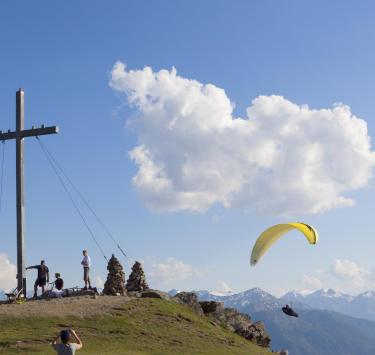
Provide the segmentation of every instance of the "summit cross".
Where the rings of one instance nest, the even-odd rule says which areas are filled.
[[[5,132],[0,131],[0,141],[15,139],[16,143],[16,206],[17,228],[17,289],[23,293],[26,298],[26,281],[25,258],[25,214],[24,191],[24,138],[31,137],[37,137],[43,135],[58,133],[59,129],[57,126],[44,127],[44,124],[39,128],[24,129],[24,91],[20,88],[16,93],[16,130],[14,131],[9,130]]]

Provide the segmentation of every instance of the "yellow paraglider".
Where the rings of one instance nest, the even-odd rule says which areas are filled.
[[[259,260],[272,245],[282,236],[286,233],[294,229],[296,229],[303,233],[306,238],[310,244],[316,244],[318,241],[318,234],[316,230],[311,226],[303,223],[297,222],[292,223],[278,224],[265,230],[258,238],[253,248],[251,255],[251,265],[256,265]]]

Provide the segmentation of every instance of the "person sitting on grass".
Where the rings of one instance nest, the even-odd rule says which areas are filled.
[[[79,337],[73,329],[70,329],[66,330],[62,330],[51,343],[52,346],[55,350],[58,355],[74,355],[76,351],[77,350],[81,349],[83,347],[83,343]],[[71,336],[73,336],[77,342],[75,343],[70,342]],[[59,338],[61,339],[61,343],[57,343]]]
[[[64,283],[64,282],[62,278],[61,277],[60,273],[55,273],[55,278],[57,279],[53,282],[52,286],[53,285],[52,289],[49,292],[48,296],[51,297],[55,297],[59,298],[63,296],[64,294],[64,289],[63,291]]]
[[[54,282],[54,286],[58,291],[62,291],[62,290],[64,286],[64,282],[62,278],[61,279],[61,274],[59,273],[55,273],[55,276],[56,280]]]

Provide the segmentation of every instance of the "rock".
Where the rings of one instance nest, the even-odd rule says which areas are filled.
[[[168,293],[157,290],[153,290],[149,289],[150,290],[144,291],[141,294],[142,299],[143,298],[156,298],[166,300],[171,300],[171,296]]]
[[[225,313],[224,302],[208,301],[206,302],[200,302],[200,304],[202,308],[205,315],[210,318],[218,324],[221,325],[226,324],[227,320],[227,317]],[[229,328],[233,331],[232,327],[227,327]]]
[[[249,327],[241,329],[236,330],[235,332],[256,344],[260,346],[268,348],[270,345],[271,339],[267,333],[264,324],[261,322],[252,323]]]
[[[200,304],[198,301],[198,298],[196,294],[192,292],[180,292],[174,296],[174,299],[183,304],[193,309],[196,313],[200,315],[204,315],[204,313]]]
[[[131,291],[129,292],[127,292],[127,294],[129,297],[140,298],[141,298],[142,294],[141,292]]]
[[[226,326],[230,330],[247,339],[260,346],[268,348],[271,340],[265,329],[265,328],[262,322],[252,323],[251,318],[246,314],[241,313],[233,308],[224,308],[224,304],[222,302],[209,301],[205,302],[199,302],[205,315],[207,316],[217,323]]]
[[[137,292],[141,292],[149,289],[149,287],[146,281],[146,277],[142,267],[140,263],[137,260],[132,267],[132,271],[127,281],[126,288],[128,291]]]
[[[125,278],[125,274],[122,266],[116,257],[112,253],[112,256],[108,263],[107,269],[108,273],[107,279],[104,286],[103,294],[116,296],[117,295],[126,295]]]
[[[201,301],[203,302],[199,302],[204,313],[205,314],[213,313],[219,311],[223,311],[224,309],[224,304],[223,302],[209,301]]]
[[[239,312],[235,309],[231,308],[225,308],[224,311],[225,321],[228,327],[235,332],[240,331],[244,329],[248,329],[252,324],[251,319],[247,314],[244,314]]]

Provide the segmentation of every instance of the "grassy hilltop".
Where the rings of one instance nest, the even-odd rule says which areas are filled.
[[[206,318],[199,316],[187,307],[172,302],[156,299],[128,299],[121,297],[108,297],[104,296],[97,299],[70,299],[28,302],[21,305],[0,305],[0,321],[2,325],[0,335],[0,354],[54,354],[53,350],[48,343],[61,329],[74,328],[82,339],[85,347],[76,354],[112,354],[213,354],[217,355],[242,354],[262,355],[270,352],[253,344],[241,337],[216,325]]]

